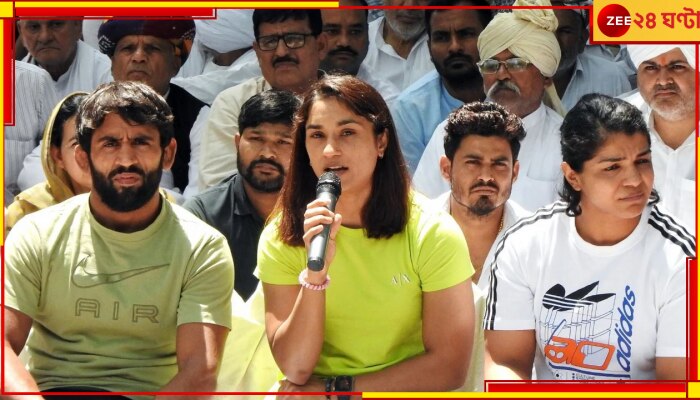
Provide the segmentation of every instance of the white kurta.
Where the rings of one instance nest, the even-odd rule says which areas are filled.
[[[622,99],[634,105],[641,110],[648,125],[651,138],[652,161],[654,172],[654,187],[660,193],[661,203],[672,215],[677,217],[691,232],[695,232],[696,222],[695,204],[696,176],[695,178],[696,162],[695,158],[696,150],[696,131],[692,132],[684,142],[675,150],[665,144],[659,134],[655,129],[650,107],[643,99],[638,92]]]
[[[109,57],[79,39],[75,58],[69,69],[54,82],[56,91],[61,99],[74,91],[84,91],[91,92],[98,86],[103,83],[111,82],[113,80],[111,72],[111,61]],[[35,61],[31,55],[28,55],[22,60],[36,65]]]
[[[399,93],[427,73],[435,69],[430,57],[428,45],[427,34],[423,34],[414,45],[406,59],[398,55],[392,46],[386,43],[382,35],[384,18],[380,18],[371,22],[368,27],[369,43],[367,55],[361,65],[369,71],[375,80],[390,83]]]
[[[15,64],[15,125],[5,127],[4,143],[5,147],[4,165],[5,169],[5,204],[9,205],[13,200],[14,195],[18,194],[20,190],[17,184],[17,180],[22,167],[24,158],[37,146],[42,136],[45,125],[54,107],[60,99],[55,91],[52,79],[46,70],[18,60]],[[43,171],[40,162],[37,169]]]

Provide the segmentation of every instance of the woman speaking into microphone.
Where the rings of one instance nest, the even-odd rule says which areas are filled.
[[[447,391],[459,388],[465,382],[474,328],[474,310],[469,278],[473,272],[463,234],[449,215],[429,209],[410,189],[408,175],[388,108],[379,93],[361,80],[347,76],[327,76],[309,89],[295,118],[294,145],[290,169],[281,192],[277,213],[260,238],[258,263],[265,299],[267,335],[275,360],[286,377],[279,391],[330,392],[397,391]],[[339,177],[342,187],[334,212],[328,209],[329,200],[322,196],[316,199],[316,187],[319,176],[331,171]],[[307,251],[313,238],[322,232],[325,225],[331,225],[324,262],[318,272],[307,267]]]

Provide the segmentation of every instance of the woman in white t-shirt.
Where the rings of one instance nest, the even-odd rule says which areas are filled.
[[[598,94],[585,95],[568,114],[561,127],[564,181],[563,199],[516,223],[498,244],[492,266],[484,325],[488,351],[493,361],[486,371],[486,379],[530,379],[534,364],[537,379],[581,380],[660,379],[685,379],[686,350],[686,257],[695,257],[695,237],[657,205],[658,196],[652,187],[654,178],[649,133],[641,113],[633,106],[621,100]]]

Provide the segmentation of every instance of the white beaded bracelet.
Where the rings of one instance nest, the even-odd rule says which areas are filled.
[[[327,274],[325,281],[319,285],[312,284],[307,281],[307,269],[303,269],[299,275],[299,282],[302,287],[312,290],[317,291],[321,291],[325,290],[328,286],[330,282],[330,278]]]

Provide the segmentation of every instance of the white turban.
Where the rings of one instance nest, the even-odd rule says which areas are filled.
[[[551,9],[514,9],[512,13],[498,13],[478,37],[478,49],[481,60],[491,58],[503,51],[508,50],[516,56],[528,60],[546,77],[551,77],[556,73],[561,57],[561,51],[555,34],[558,24],[556,16]],[[545,91],[544,103],[563,116],[565,111],[552,83]],[[551,6],[550,0],[516,0],[513,6]]]
[[[627,45],[627,49],[630,57],[637,70],[643,62],[650,60],[670,51],[676,48],[679,48],[685,57],[687,62],[695,69],[695,45]]]
[[[253,10],[234,10],[222,9],[217,11],[217,18],[212,20],[195,20],[196,30],[196,39],[209,48],[219,53],[224,53],[249,47],[251,47],[254,40],[252,16]]]
[[[552,77],[557,70],[561,56],[560,49],[555,34],[558,23],[556,16],[551,9],[514,9],[512,13],[498,13],[478,37],[478,45],[479,55],[482,60],[490,58],[507,49],[516,56],[526,59],[536,66],[545,77]],[[516,0],[513,6],[551,6],[549,0]]]
[[[188,60],[182,67],[177,76],[182,78],[186,78],[202,74],[208,59],[206,48],[213,50],[219,53],[224,53],[245,48],[251,47],[254,40],[252,17],[253,10],[224,10],[217,10],[217,18],[213,20],[195,20],[196,34]]]

